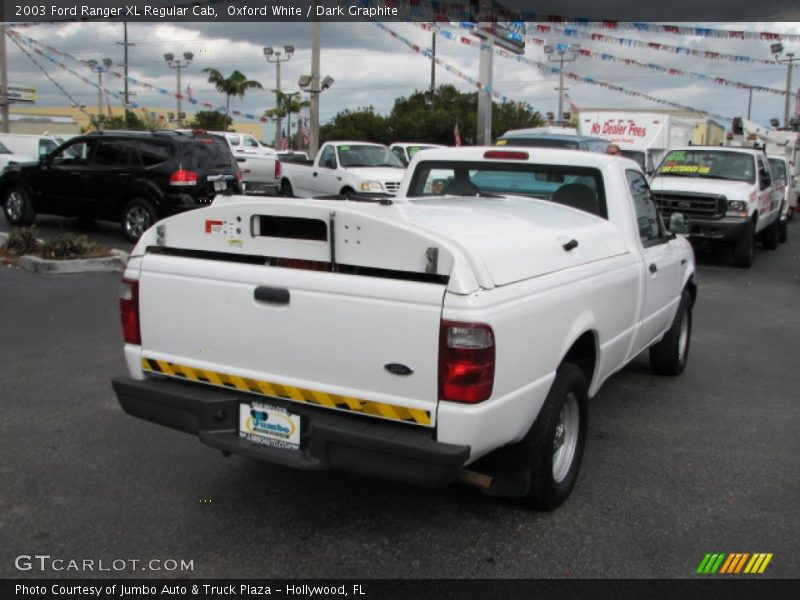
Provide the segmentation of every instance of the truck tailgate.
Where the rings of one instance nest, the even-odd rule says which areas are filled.
[[[139,282],[143,370],[213,385],[234,387],[245,391],[426,426],[434,426],[437,399],[439,331],[445,284],[295,269],[202,258],[147,253],[143,258]]]

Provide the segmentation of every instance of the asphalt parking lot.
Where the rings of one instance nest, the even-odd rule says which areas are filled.
[[[573,496],[554,513],[535,513],[457,485],[437,490],[411,488],[332,473],[301,473],[236,456],[225,458],[192,437],[125,416],[111,391],[110,377],[124,372],[117,300],[119,274],[41,275],[0,267],[0,394],[4,411],[0,424],[0,539],[0,577],[79,577],[93,573],[21,571],[14,566],[18,555],[45,554],[66,559],[192,560],[191,572],[126,569],[110,575],[203,577],[496,578],[691,578],[707,552],[767,552],[775,554],[763,577],[796,578],[800,554],[800,218],[790,224],[789,242],[773,252],[758,249],[752,270],[734,269],[724,253],[700,253],[691,355],[686,373],[676,379],[651,376],[644,355],[610,380],[591,404],[589,437],[581,473]],[[102,224],[89,235],[123,249],[129,249],[116,226]],[[65,219],[39,222],[40,231],[74,226]]]

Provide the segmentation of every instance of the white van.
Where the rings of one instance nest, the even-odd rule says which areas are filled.
[[[61,145],[65,140],[58,136],[23,134],[6,134],[0,134],[0,142],[13,153],[24,156],[29,157],[34,161],[51,152]]]

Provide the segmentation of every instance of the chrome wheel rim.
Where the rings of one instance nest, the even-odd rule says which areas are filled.
[[[17,221],[21,219],[23,210],[24,200],[18,192],[14,191],[8,195],[5,207],[6,213],[10,220]]]
[[[130,237],[138,239],[151,225],[151,218],[149,212],[144,208],[140,206],[134,206],[126,213],[125,224],[125,228],[126,232]]]
[[[678,352],[679,361],[683,361],[686,354],[689,336],[689,321],[687,313],[685,309],[681,317],[680,328]]]
[[[559,483],[567,477],[573,462],[578,442],[580,424],[579,403],[575,393],[569,393],[566,397],[561,409],[555,431],[553,446],[552,471],[554,482]]]

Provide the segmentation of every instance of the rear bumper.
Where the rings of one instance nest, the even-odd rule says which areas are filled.
[[[691,227],[690,232],[690,238],[696,239],[726,242],[734,242],[739,239],[750,222],[750,219],[728,217],[720,219],[699,219],[691,218],[690,223]]]
[[[469,457],[470,447],[435,442],[433,430],[412,425],[400,424],[293,403],[278,399],[260,399],[249,394],[190,383],[157,379],[137,380],[121,376],[113,380],[112,385],[122,407],[127,414],[198,436],[201,442],[221,450],[302,470],[341,470],[377,478],[429,486],[442,486],[453,480]],[[302,418],[300,450],[289,450],[260,445],[238,437],[239,404],[261,401],[289,410]]]

